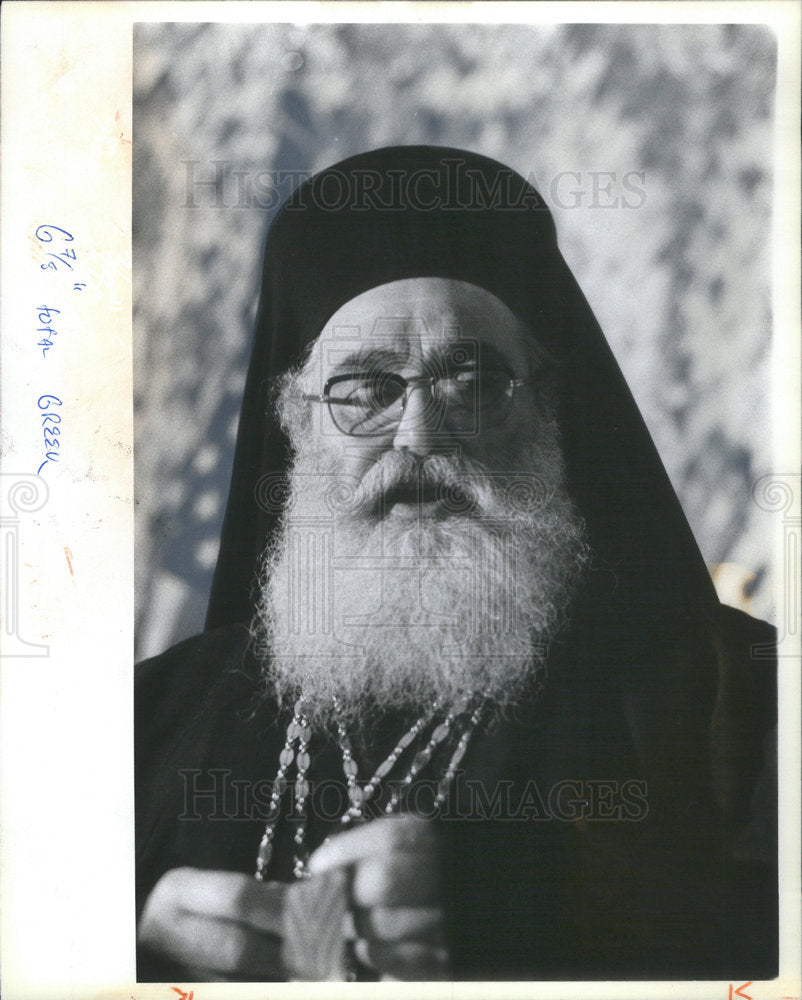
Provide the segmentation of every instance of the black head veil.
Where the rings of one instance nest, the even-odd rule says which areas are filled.
[[[636,405],[591,310],[558,249],[553,219],[536,190],[514,171],[482,155],[449,148],[407,146],[382,149],[354,156],[313,176],[287,200],[273,222],[265,247],[261,297],[237,440],[233,474],[206,624],[208,629],[252,618],[257,564],[280,513],[266,495],[264,477],[287,470],[288,446],[270,406],[270,379],[300,361],[306,348],[341,305],[368,289],[397,279],[429,276],[472,282],[499,297],[557,358],[563,372],[560,423],[571,492],[586,521],[598,573],[610,595],[606,616],[635,626],[644,640],[711,619],[718,601],[684,515]]]

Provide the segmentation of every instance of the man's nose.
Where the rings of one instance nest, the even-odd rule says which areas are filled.
[[[425,382],[407,386],[406,403],[393,440],[393,447],[398,450],[403,449],[419,455],[427,455],[433,453],[440,421],[429,383]]]

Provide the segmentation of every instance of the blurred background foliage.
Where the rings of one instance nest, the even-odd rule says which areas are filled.
[[[271,187],[279,171],[310,173],[364,149],[398,143],[432,143],[473,149],[504,161],[534,182],[555,214],[561,245],[631,385],[709,565],[731,563],[718,576],[724,598],[771,619],[770,517],[751,500],[752,484],[771,469],[768,363],[771,341],[769,240],[776,42],[767,28],[745,25],[329,25],[139,24],[134,37],[134,200],[137,654],[149,655],[201,629],[224,507],[258,288],[261,248],[268,221],[294,184],[291,178]]]

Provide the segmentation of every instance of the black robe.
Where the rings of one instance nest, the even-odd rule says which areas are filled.
[[[697,734],[648,688],[611,683],[610,664],[599,661],[593,650],[564,649],[570,662],[555,665],[546,694],[490,727],[472,743],[439,824],[446,839],[444,884],[453,979],[469,979],[770,978],[776,973],[777,891],[769,841],[758,859],[736,858],[737,837],[750,817],[750,791],[770,763],[761,756],[761,739],[770,730],[774,705],[770,661],[760,675],[733,654],[725,657],[729,693],[702,735],[710,749],[692,746]],[[243,626],[227,626],[188,640],[140,666],[137,697],[137,891],[139,912],[158,878],[171,868],[184,866],[252,872],[287,720],[259,696],[258,667],[249,652],[249,631]],[[346,801],[335,743],[316,735],[312,743],[311,785],[327,785],[328,806],[310,813],[333,819],[311,821],[307,841],[312,849],[337,828],[335,783]],[[772,641],[772,630],[740,613],[722,607],[722,630],[729,650]],[[180,980],[186,972],[142,950],[138,970],[139,980]],[[291,881],[291,822],[279,827],[279,864],[269,877]],[[682,756],[705,754],[692,786],[677,777],[689,764]],[[715,802],[714,765],[720,791],[728,783],[731,815]],[[656,645],[649,653],[652,668],[669,655]],[[388,727],[377,727],[379,744]]]

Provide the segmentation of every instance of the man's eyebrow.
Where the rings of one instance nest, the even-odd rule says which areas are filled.
[[[399,353],[388,348],[370,347],[366,346],[348,353],[345,357],[338,359],[333,366],[333,370],[338,373],[353,371],[377,370],[398,364],[404,360]]]
[[[476,365],[505,369],[510,367],[510,361],[503,352],[490,343],[476,339],[469,339],[464,341],[433,345],[427,355],[430,363],[447,366],[465,367]],[[406,363],[406,355],[388,347],[370,346],[365,345],[338,359],[332,366],[332,372],[336,374],[394,369]]]

